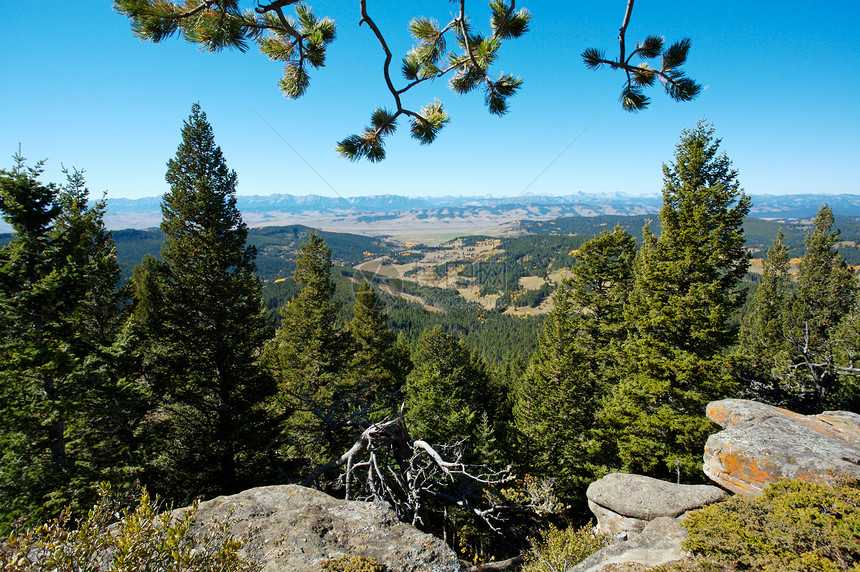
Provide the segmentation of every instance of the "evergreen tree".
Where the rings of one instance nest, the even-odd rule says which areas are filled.
[[[755,292],[753,311],[742,320],[740,352],[751,360],[752,380],[747,392],[751,398],[777,403],[782,402],[779,379],[784,375],[783,368],[777,364],[786,362],[790,355],[790,346],[785,337],[785,329],[791,305],[791,277],[788,250],[785,244],[783,231],[780,229],[763,262],[762,281]]]
[[[90,206],[83,171],[65,171],[68,181],[60,190],[57,201],[62,209],[54,224],[55,247],[67,277],[64,296],[75,301],[64,306],[66,352],[75,357],[75,365],[65,380],[71,391],[75,391],[79,410],[67,423],[66,438],[73,450],[77,476],[71,485],[79,490],[80,507],[88,509],[96,494],[98,482],[109,481],[118,493],[129,494],[137,492],[141,468],[134,428],[145,413],[145,391],[129,377],[123,365],[122,329],[127,318],[128,294],[124,288],[119,288],[121,274],[112,234],[103,226],[106,203],[104,197]]]
[[[403,396],[399,393],[406,381],[406,376],[411,369],[411,363],[406,349],[398,343],[394,334],[388,326],[387,317],[379,297],[374,289],[365,282],[357,290],[353,316],[346,329],[351,343],[349,359],[346,371],[351,392],[356,398],[353,408],[362,411],[373,412],[373,419],[378,417],[379,410],[386,414],[392,414],[392,407],[398,405]]]
[[[131,394],[113,375],[110,348],[121,325],[120,298],[117,289],[119,274],[112,238],[103,226],[104,200],[88,207],[88,195],[81,171],[67,172],[68,182],[64,187],[40,183],[41,163],[26,169],[24,159],[17,155],[14,169],[0,172],[0,210],[14,231],[14,239],[0,251],[0,410],[2,414],[0,437],[0,491],[5,502],[0,512],[0,527],[18,516],[31,521],[54,513],[70,502],[79,511],[93,499],[96,481],[111,479],[121,488],[134,475],[133,463],[128,455],[130,423],[125,407]]]
[[[166,179],[170,187],[162,202],[164,242],[161,253],[163,263],[148,258],[135,273],[136,312],[131,329],[143,337],[148,354],[143,357],[144,370],[158,405],[149,428],[158,442],[150,465],[159,488],[172,499],[186,501],[193,497],[235,492],[265,479],[265,451],[270,438],[264,404],[274,393],[274,384],[256,362],[270,330],[262,300],[260,280],[254,275],[256,249],[246,244],[247,229],[236,206],[236,174],[228,168],[204,113],[196,103],[182,129],[182,139],[175,158],[169,161]]]
[[[438,325],[423,332],[412,356],[414,368],[407,378],[407,421],[412,436],[436,444],[453,443],[464,439],[468,441],[469,460],[486,462],[487,458],[480,458],[477,452],[483,450],[493,456],[489,443],[496,439],[498,421],[504,417],[503,406],[505,396],[499,395],[483,361],[464,346],[459,340],[444,332]]]
[[[298,251],[294,279],[302,288],[299,294],[282,309],[282,321],[273,342],[266,350],[266,362],[278,381],[278,400],[284,422],[282,429],[286,447],[281,456],[291,460],[293,471],[299,474],[307,473],[311,465],[316,465],[342,453],[342,449],[354,436],[349,428],[353,397],[343,376],[348,360],[348,338],[338,327],[339,304],[334,301],[335,286],[331,273],[331,250],[318,234],[312,232]]]
[[[834,409],[857,407],[858,391],[853,363],[857,354],[856,317],[860,285],[852,268],[847,265],[837,250],[839,231],[833,229],[834,220],[831,208],[825,204],[816,215],[813,229],[805,238],[805,253],[798,263],[796,285],[792,290],[788,259],[781,232],[769,253],[764,265],[763,282],[756,294],[754,311],[744,323],[743,354],[753,360],[754,383],[772,389],[766,397],[775,403],[799,411],[813,413],[829,408]]]
[[[858,283],[855,273],[844,261],[836,248],[839,238],[839,231],[833,229],[834,220],[832,210],[826,205],[819,210],[814,221],[814,228],[805,238],[806,251],[797,266],[798,272],[796,286],[789,300],[790,314],[782,334],[791,347],[790,367],[785,372],[784,384],[791,404],[795,409],[807,412],[817,412],[824,407],[838,407],[840,403],[829,400],[830,394],[839,394],[839,386],[842,380],[834,361],[839,346],[854,340],[834,336],[841,321],[854,310],[858,296]]]
[[[89,196],[82,171],[66,171],[67,184],[62,187],[58,196],[58,203],[61,209],[54,226],[55,243],[59,256],[63,258],[78,290],[75,297],[77,303],[71,316],[75,328],[70,333],[79,355],[93,355],[102,353],[114,343],[116,334],[122,327],[125,315],[117,311],[118,307],[126,303],[126,294],[118,289],[120,270],[116,257],[116,248],[111,233],[106,230],[103,220],[107,205],[103,199],[90,206],[88,202]]]
[[[701,479],[701,450],[712,426],[703,413],[707,402],[731,395],[737,389],[725,350],[735,341],[735,333],[729,324],[733,314],[743,301],[737,287],[748,267],[742,224],[751,201],[743,194],[730,160],[720,150],[712,127],[701,121],[694,129],[683,131],[672,165],[664,165],[663,206],[660,213],[662,232],[656,239],[646,227],[634,268],[634,282],[625,313],[631,333],[626,348],[621,379],[599,413],[611,441],[602,443],[605,450],[618,456],[617,463],[626,469],[657,476]]]
[[[506,392],[491,376],[484,361],[466,348],[462,341],[447,333],[438,325],[423,331],[412,355],[414,368],[407,377],[406,421],[410,437],[431,443],[444,458],[482,467],[477,472],[487,474],[504,465],[509,455],[505,448],[505,425],[512,420]],[[424,510],[420,516],[422,528],[429,530],[457,530],[464,540],[467,536],[481,544],[492,542],[478,518],[465,507],[478,505],[493,494],[463,474],[443,475],[426,466],[416,455],[409,470],[416,474],[418,482],[432,483],[433,495],[423,495]]]
[[[860,298],[854,304],[852,311],[843,318],[832,334],[832,338],[838,342],[834,346],[834,360],[832,370],[834,376],[838,376],[823,398],[820,407],[831,410],[860,411]]]
[[[560,285],[554,296],[554,305],[527,370],[517,387],[514,413],[518,429],[524,440],[524,464],[530,473],[558,478],[560,490],[569,494],[592,478],[595,459],[587,452],[595,424],[595,413],[605,392],[614,382],[619,347],[624,338],[623,306],[630,289],[635,246],[634,238],[618,226],[611,233],[606,231],[585,243],[575,255],[579,264],[572,269],[573,277]]]

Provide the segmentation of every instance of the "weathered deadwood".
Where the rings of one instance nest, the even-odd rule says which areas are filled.
[[[499,530],[497,526],[508,507],[495,504],[483,508],[475,505],[469,497],[473,485],[496,485],[514,480],[509,467],[497,470],[481,465],[471,465],[463,462],[463,442],[442,446],[434,446],[426,441],[411,438],[401,410],[399,417],[375,423],[366,428],[352,447],[338,458],[317,468],[302,484],[308,486],[324,474],[346,467],[341,480],[346,489],[346,498],[351,498],[353,489],[361,485],[371,498],[389,503],[402,519],[417,525],[426,522],[426,502],[431,499],[462,507],[482,519],[494,530]],[[448,454],[452,456],[451,460],[445,459]]]
[[[302,486],[308,486],[325,473],[339,468],[346,464],[354,470],[355,461],[361,454],[368,450],[373,451],[385,447],[395,448],[405,457],[408,453],[409,447],[407,443],[411,440],[402,417],[394,419],[388,419],[371,425],[363,431],[361,435],[354,445],[340,457],[319,467],[302,482]]]

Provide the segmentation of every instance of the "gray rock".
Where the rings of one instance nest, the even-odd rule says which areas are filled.
[[[649,520],[627,517],[623,516],[588,499],[588,507],[597,519],[597,532],[611,534],[615,539],[626,539],[630,533],[641,532],[647,524]]]
[[[721,500],[725,494],[723,490],[710,485],[680,485],[640,475],[612,473],[590,484],[587,490],[587,496],[589,500],[622,516],[649,521],[661,516],[676,517],[687,511]]]
[[[241,535],[250,526],[256,530],[255,538],[243,548],[246,553],[263,561],[263,572],[319,572],[321,560],[351,554],[374,558],[393,572],[459,572],[461,568],[456,555],[443,541],[398,520],[393,512],[385,504],[338,500],[316,490],[294,485],[282,485],[251,489],[235,495],[219,497],[199,504],[196,522],[204,523],[212,519],[229,520],[232,534]],[[177,509],[176,513],[187,509]]]
[[[689,556],[680,546],[687,537],[686,530],[674,519],[667,517],[659,517],[648,523],[641,533],[631,535],[628,540],[617,542],[597,552],[573,567],[569,572],[606,572],[610,570],[643,570],[647,568],[664,564]]]
[[[706,415],[725,429],[710,436],[705,446],[704,459],[704,472],[713,481],[741,496],[759,496],[769,484],[785,477],[817,482],[831,482],[836,475],[842,473],[860,477],[860,415],[849,412],[830,412],[807,416],[752,401],[732,399],[709,403]]]

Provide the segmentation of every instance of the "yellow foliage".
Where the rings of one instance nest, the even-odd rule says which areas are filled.
[[[591,526],[587,525],[579,528],[570,527],[566,529],[559,529],[552,525],[538,538],[530,538],[531,548],[524,554],[524,565],[521,572],[552,572],[558,570],[565,570],[580,562],[595,552],[610,544],[608,535],[599,535],[594,533]]]

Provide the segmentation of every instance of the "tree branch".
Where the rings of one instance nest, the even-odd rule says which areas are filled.
[[[625,38],[626,32],[632,13],[634,2],[634,0],[628,0],[624,18],[621,28],[619,30],[619,34],[618,38],[620,46],[620,53],[618,61],[619,64],[625,64]]]
[[[206,0],[196,7],[189,10],[185,12],[178,13],[175,17],[180,19],[190,17],[195,15],[209,8],[213,5],[216,5],[220,2],[217,0]]]
[[[302,486],[308,486],[316,480],[320,476],[326,472],[337,469],[345,464],[349,464],[349,473],[355,468],[352,464],[355,457],[366,449],[366,442],[362,437],[345,453],[340,457],[318,468],[302,482]]]
[[[495,503],[487,508],[477,507],[469,501],[467,489],[458,488],[467,482],[483,485],[497,485],[514,480],[509,467],[499,470],[491,470],[483,465],[468,465],[461,461],[463,441],[443,448],[456,451],[454,460],[447,460],[437,448],[422,439],[411,439],[402,414],[394,419],[387,419],[369,426],[346,453],[318,468],[304,480],[303,485],[308,486],[323,474],[346,466],[345,482],[348,497],[352,498],[353,479],[367,468],[365,485],[372,498],[388,502],[402,518],[415,524],[425,522],[423,498],[433,497],[467,509],[486,522],[494,530],[498,532],[499,513],[513,508]],[[392,452],[397,465],[389,463],[385,468],[380,463],[380,453]],[[453,491],[440,490],[443,481],[446,487],[454,486]],[[462,483],[455,476],[465,477]],[[367,454],[366,461],[358,458]]]
[[[383,35],[376,24],[369,15],[367,11],[367,0],[360,0],[361,19],[359,24],[366,22],[376,36],[386,56],[383,67],[384,77],[388,88],[395,100],[398,113],[403,111],[399,93],[394,87],[390,75],[390,65],[392,58],[392,54]]]

